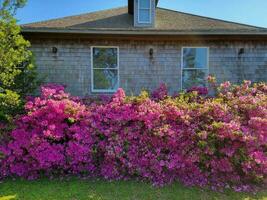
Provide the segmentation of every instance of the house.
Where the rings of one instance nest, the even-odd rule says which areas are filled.
[[[175,11],[157,7],[158,0],[128,0],[128,7],[124,7],[51,20],[28,24],[22,26],[22,33],[32,44],[31,49],[34,53],[39,73],[45,76],[47,82],[65,84],[72,94],[81,96],[115,92],[121,86],[128,94],[137,94],[143,89],[153,90],[162,82],[166,83],[171,92],[196,86],[202,86],[206,84],[206,76],[211,73],[217,77],[218,82],[228,81],[238,83],[245,79],[255,82],[267,81],[267,29],[248,25],[219,20]]]

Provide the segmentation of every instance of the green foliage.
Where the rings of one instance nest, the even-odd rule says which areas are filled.
[[[148,99],[149,99],[149,95],[148,91],[144,90],[141,91],[139,96],[130,96],[126,97],[126,101],[128,102],[132,102],[139,103],[143,102]]]
[[[28,0],[0,0],[0,12],[3,11],[8,11],[10,13],[14,14],[17,9],[17,8],[21,8],[21,7],[25,6],[25,5],[27,1]]]
[[[0,118],[1,120],[1,115],[3,120],[8,118],[8,114],[14,114],[12,113],[16,112],[17,106],[21,104],[20,96],[17,93],[10,90],[5,90],[4,92],[0,93]]]
[[[14,84],[12,85],[10,89],[17,92],[20,96],[24,99],[26,95],[30,94],[40,85],[41,81],[41,79],[37,78],[37,73],[32,56],[31,59],[28,61],[23,63],[20,67],[20,74],[17,75],[14,80]]]
[[[27,2],[24,0],[0,0],[0,121],[9,121],[10,118],[16,114],[21,111],[23,99],[26,95],[34,91],[39,82],[36,79],[36,70],[33,64],[32,54],[29,49],[30,43],[24,39],[20,32],[20,28],[17,24],[16,19],[12,16],[16,9],[22,7]]]

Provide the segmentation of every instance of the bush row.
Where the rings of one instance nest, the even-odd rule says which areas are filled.
[[[43,176],[74,174],[102,177],[112,180],[136,178],[141,180],[150,181],[157,185],[163,185],[175,181],[179,181],[187,185],[208,186],[214,188],[233,188],[238,191],[250,190],[254,185],[267,183],[267,85],[263,83],[251,85],[248,80],[241,85],[231,85],[228,81],[216,88],[217,94],[212,98],[198,94],[199,90],[195,88],[186,93],[180,93],[174,97],[168,96],[166,86],[163,85],[149,96],[148,92],[142,92],[138,97],[127,97],[121,88],[112,98],[99,101],[93,101],[88,105],[64,92],[64,87],[52,85],[42,86],[42,96],[27,100],[26,109],[27,113],[17,120],[16,127],[11,133],[9,138],[4,141],[0,147],[0,173],[2,178],[9,176],[18,176],[33,179]],[[199,89],[203,92],[203,88]]]

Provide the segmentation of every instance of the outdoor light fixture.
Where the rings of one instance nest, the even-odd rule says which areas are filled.
[[[244,48],[240,48],[238,54],[239,58],[243,53],[244,55]]]
[[[57,47],[52,47],[52,53],[56,54],[58,51]]]
[[[153,57],[154,52],[153,48],[150,48],[149,53],[151,60]]]

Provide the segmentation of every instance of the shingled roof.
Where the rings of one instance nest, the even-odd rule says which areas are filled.
[[[22,25],[22,32],[34,32],[69,33],[85,33],[130,34],[154,34],[158,35],[171,34],[175,35],[184,34],[193,34],[213,35],[220,34],[238,34],[267,35],[267,29],[248,25],[231,22],[205,17],[195,15],[161,8],[156,8],[156,22],[155,27],[147,28],[133,27],[133,15],[128,14],[128,7],[120,7],[122,8],[117,8],[79,15],[38,22],[29,24]]]

